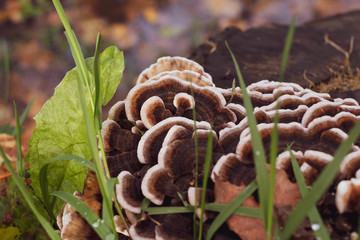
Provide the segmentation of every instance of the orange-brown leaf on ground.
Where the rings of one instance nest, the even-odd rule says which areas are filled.
[[[276,171],[275,191],[274,202],[276,207],[289,206],[295,206],[301,199],[301,197],[297,183],[294,183],[290,181],[285,170],[281,169]]]
[[[280,225],[283,225],[290,214],[292,210],[300,201],[301,197],[297,183],[294,183],[290,181],[285,170],[281,169],[276,171],[275,191],[274,200],[274,214]]]
[[[3,149],[6,155],[9,159],[11,161],[15,161],[17,158],[16,139],[14,136],[7,134],[3,134],[5,133],[1,134],[0,135],[0,145]],[[27,150],[22,145],[22,152],[23,158],[27,151]],[[0,165],[3,161],[3,159],[0,155]]]
[[[3,149],[7,157],[12,163],[13,168],[16,168],[15,163],[17,157],[16,142],[16,138],[13,136],[6,134],[0,134],[0,145]],[[3,159],[1,155],[0,156],[0,181],[1,181],[6,178],[11,176],[9,172],[3,163]],[[22,156],[24,157],[27,151],[27,149],[25,149],[22,145]],[[26,162],[24,167],[28,168],[28,164]]]
[[[296,204],[302,199],[297,184],[290,181],[285,171],[283,170],[277,170],[276,174],[274,204],[274,213],[280,224],[285,221]],[[243,239],[265,239],[266,235],[263,223],[261,219],[254,218],[237,215],[233,215],[226,221],[230,229]],[[215,175],[215,202],[225,204],[229,203],[247,187],[243,183],[239,186],[223,181]],[[259,208],[259,204],[253,196],[250,196],[242,205],[242,206]],[[284,217],[284,213],[286,213]]]
[[[249,239],[260,240],[266,238],[266,233],[261,219],[254,218],[237,215],[233,215],[227,219],[227,223],[230,229],[236,233],[242,239]],[[230,203],[240,192],[247,187],[243,184],[239,186],[220,180],[215,174],[215,202],[219,203],[226,204]],[[258,204],[253,196],[251,196],[246,200],[245,200],[242,206],[259,208],[259,204]]]

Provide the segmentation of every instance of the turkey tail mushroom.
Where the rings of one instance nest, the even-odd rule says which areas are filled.
[[[170,214],[159,216],[149,216],[146,212],[141,219],[136,219],[135,215],[142,212],[141,205],[144,198],[150,199],[151,205],[166,206],[182,206],[179,194],[186,200],[194,204],[194,197],[197,193],[194,189],[195,174],[202,176],[208,136],[213,133],[212,161],[210,167],[212,182],[208,184],[207,192],[215,198],[215,202],[228,203],[257,177],[253,162],[251,137],[240,88],[224,89],[215,86],[210,75],[197,63],[181,57],[163,57],[140,74],[136,84],[129,92],[125,100],[117,103],[110,109],[109,118],[103,124],[102,134],[107,162],[112,176],[117,176],[119,181],[116,187],[117,200],[126,211],[132,222],[130,233],[134,239],[188,239],[192,237],[192,214]],[[289,212],[300,200],[300,194],[294,179],[290,156],[287,147],[292,143],[292,150],[303,174],[307,185],[311,185],[320,173],[332,159],[336,148],[347,138],[349,130],[360,120],[360,106],[354,99],[332,99],[328,93],[317,93],[293,83],[263,80],[249,85],[246,89],[253,104],[257,126],[267,154],[270,147],[270,139],[274,126],[273,122],[277,111],[279,118],[278,129],[279,143],[276,163],[275,206],[274,215],[278,217],[279,212]],[[360,187],[360,149],[358,140],[352,147],[341,165],[340,172],[336,181],[336,205],[339,213],[359,211]],[[245,239],[262,238],[266,235],[261,220],[232,215],[227,221],[227,226],[240,237]],[[244,202],[244,206],[259,207],[256,197],[251,196]],[[198,147],[198,172],[195,171],[195,132],[197,137]],[[212,220],[213,214],[207,214],[207,222]],[[192,118],[194,110],[196,121]],[[202,187],[201,180],[198,187]]]

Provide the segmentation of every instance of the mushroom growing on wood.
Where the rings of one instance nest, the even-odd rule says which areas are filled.
[[[57,225],[59,226],[61,239],[78,240],[95,239],[99,239],[96,233],[92,228],[81,216],[69,203],[66,203],[60,212],[57,217]],[[86,176],[84,189],[83,193],[77,192],[74,193],[74,196],[82,201],[89,207],[98,215],[100,215],[102,205],[101,202],[101,195],[100,190],[94,171],[89,171]]]
[[[180,76],[186,80],[184,81],[192,81],[193,76],[197,74],[196,79],[200,76],[200,80],[203,76],[204,80],[200,81],[206,86],[212,86],[212,79],[210,75],[204,71],[203,67],[199,64],[191,60],[181,57],[163,57],[158,59],[156,63],[151,65],[151,66],[143,71],[140,75],[137,81],[137,84],[140,84],[152,79],[159,74],[170,72],[175,72],[175,74],[181,73],[183,71],[187,71]],[[210,85],[205,84],[207,81]]]
[[[141,74],[136,85],[128,94],[125,100],[115,104],[109,113],[109,119],[104,122],[102,133],[104,141],[106,159],[112,176],[117,176],[120,182],[116,187],[117,200],[130,216],[142,212],[141,205],[144,198],[150,199],[151,206],[183,206],[178,194],[187,201],[192,200],[195,174],[199,176],[199,188],[202,187],[203,166],[207,145],[208,135],[213,135],[212,159],[210,165],[211,177],[213,181],[208,184],[207,192],[214,193],[216,202],[227,203],[251,182],[256,176],[253,159],[251,136],[240,89],[220,89],[213,84],[211,78],[199,64],[177,57],[160,59]],[[278,111],[279,119],[278,130],[279,140],[277,162],[275,212],[280,224],[284,224],[284,218],[278,217],[280,213],[289,212],[301,199],[294,177],[289,153],[285,150],[292,143],[292,150],[303,174],[307,185],[311,185],[327,164],[331,161],[337,147],[345,140],[350,129],[359,121],[360,109],[358,102],[348,99],[334,99],[325,93],[317,93],[293,83],[279,82],[264,80],[246,87],[252,101],[258,130],[263,141],[266,154],[270,153],[270,137],[274,127],[273,121]],[[176,229],[166,221],[173,221],[175,215],[150,216],[146,214],[141,220],[135,220],[129,230],[133,238],[154,239],[185,238],[191,236],[193,223],[192,214],[178,214],[185,224],[177,224]],[[351,179],[356,177],[356,172],[360,172],[360,148],[358,142],[351,147],[350,153],[346,156],[337,179],[341,184],[336,196],[348,204],[343,189],[355,189]],[[229,227],[241,237],[250,239],[255,236],[263,236],[264,231],[261,221],[253,221],[248,218],[233,216],[228,221]],[[255,229],[262,229],[244,234],[244,229],[238,228],[239,222],[249,224]],[[258,207],[257,199],[254,194],[245,202],[249,206]],[[195,135],[198,145],[198,172],[195,171]],[[339,211],[354,211],[354,208],[342,207],[338,205]],[[207,221],[212,221],[213,214],[207,214]],[[143,224],[149,224],[147,230],[141,231]],[[347,199],[360,199],[356,194]],[[196,121],[192,118],[195,111]],[[284,197],[286,191],[288,196]]]
[[[224,97],[218,92],[216,88],[208,87],[202,87],[194,85],[179,78],[170,75],[166,75],[155,81],[148,81],[142,84],[138,84],[129,92],[125,103],[126,115],[130,121],[142,120],[149,129],[153,126],[165,119],[174,116],[181,116],[192,119],[192,109],[195,105],[196,116],[198,121],[207,121],[212,123],[216,126],[220,126],[227,123],[236,121],[236,115],[230,109],[225,106],[226,103]],[[184,108],[180,101],[183,101],[187,108]],[[182,98],[178,94],[183,93]],[[193,92],[193,98],[191,96]]]

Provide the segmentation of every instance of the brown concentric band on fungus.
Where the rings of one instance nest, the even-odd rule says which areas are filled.
[[[181,92],[191,95],[191,89],[193,89],[194,98],[196,109],[197,121],[207,121],[212,122],[216,125],[221,125],[222,123],[235,122],[236,118],[235,114],[229,109],[225,107],[226,102],[222,95],[214,88],[208,87],[201,87],[193,85],[178,78],[166,75],[157,81],[149,81],[135,86],[129,93],[126,99],[125,107],[127,116],[130,121],[142,120],[140,112],[145,101],[154,96],[161,98],[164,103],[165,109],[169,110],[174,115],[176,115],[177,110],[173,103],[175,96]],[[192,119],[192,111],[190,110],[184,112],[184,117]]]
[[[202,175],[202,164],[205,153],[207,138],[211,130],[210,124],[214,125],[214,135],[213,158],[211,165],[212,177],[215,183],[208,186],[208,191],[216,193],[217,202],[221,196],[229,198],[224,203],[231,201],[231,196],[224,191],[226,187],[237,194],[255,177],[249,130],[245,110],[242,105],[242,96],[239,88],[231,89],[221,89],[214,86],[210,78],[199,66],[200,73],[196,73],[196,64],[180,58],[164,58],[144,71],[137,84],[129,93],[125,101],[114,106],[108,116],[116,122],[105,127],[107,145],[106,156],[112,161],[112,157],[131,153],[136,167],[129,170],[129,166],[118,164],[113,174],[125,177],[121,180],[127,188],[137,189],[130,199],[119,201],[129,202],[136,207],[130,211],[139,213],[141,200],[146,197],[154,204],[165,206],[182,206],[177,191],[188,201],[189,190],[194,184],[194,125],[192,110],[196,110],[197,129],[199,148],[199,170],[198,174]],[[348,130],[359,121],[358,103],[350,99],[332,99],[328,94],[316,93],[293,83],[281,83],[264,80],[248,86],[247,90],[255,108],[254,111],[260,133],[268,151],[276,105],[275,100],[279,95],[279,154],[277,161],[277,178],[276,191],[278,195],[276,201],[275,214],[287,212],[300,200],[300,194],[292,176],[292,171],[289,154],[283,150],[294,141],[292,148],[307,184],[310,185],[330,160],[338,145],[346,139]],[[184,239],[192,236],[192,216],[184,214],[153,216],[149,217],[145,214],[144,220],[134,220],[131,231],[136,229],[138,235],[147,238],[165,239],[171,236]],[[360,150],[356,143],[346,157],[337,180],[344,181],[354,177],[359,167],[356,155]],[[236,226],[250,224],[249,218],[233,217],[227,223],[233,231],[243,238],[248,237]],[[120,139],[115,135],[122,134],[141,140],[128,142],[123,146],[118,146]],[[264,232],[261,221],[251,223],[253,233]],[[258,207],[257,200],[253,196],[244,205]],[[140,226],[148,222],[150,226],[148,233],[142,235]],[[181,224],[171,224],[174,218],[183,220]],[[291,192],[289,199],[281,197],[287,191]],[[132,190],[124,190],[123,197]],[[136,187],[131,187],[131,182],[136,182]],[[199,177],[199,189],[203,185]],[[131,128],[123,123],[132,123]],[[284,219],[278,219],[281,225]],[[191,90],[195,91],[192,98]]]
[[[156,63],[152,64],[149,68],[145,69],[140,75],[137,81],[137,85],[143,83],[147,81],[153,77],[163,72],[172,71],[179,71],[190,70],[197,73],[201,76],[203,76],[211,82],[212,82],[212,79],[210,75],[204,71],[203,67],[199,64],[191,60],[181,57],[163,57],[158,59]]]
[[[168,131],[172,126],[177,125],[182,126],[188,129],[192,130],[194,126],[194,121],[186,118],[180,117],[171,117],[173,118],[168,118],[164,120],[157,124],[145,133],[141,138],[138,145],[137,152],[139,161],[144,164],[155,164],[157,161],[157,156],[159,151],[162,146],[162,143]],[[197,122],[197,129],[210,129],[210,124],[206,122]]]

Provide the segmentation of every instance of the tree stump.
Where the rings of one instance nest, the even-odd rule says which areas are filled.
[[[224,88],[231,88],[233,80],[236,76],[233,62],[224,42],[227,42],[237,58],[242,74],[247,85],[263,79],[278,80],[280,71],[282,54],[286,36],[289,27],[284,25],[269,24],[258,28],[242,31],[234,27],[229,27],[198,47],[191,53],[190,57],[204,66],[205,71],[212,75],[215,85]],[[310,87],[316,90],[322,84],[331,84],[330,80],[334,77],[333,71],[339,71],[346,63],[345,55],[333,46],[326,44],[324,39],[326,35],[333,42],[345,50],[349,51],[351,37],[354,37],[354,47],[349,60],[352,69],[360,65],[360,33],[358,25],[360,21],[360,10],[349,13],[307,23],[296,28],[293,42],[288,62],[284,80],[297,83],[304,87]],[[331,96],[344,98],[351,97],[360,102],[360,84],[330,88]]]

